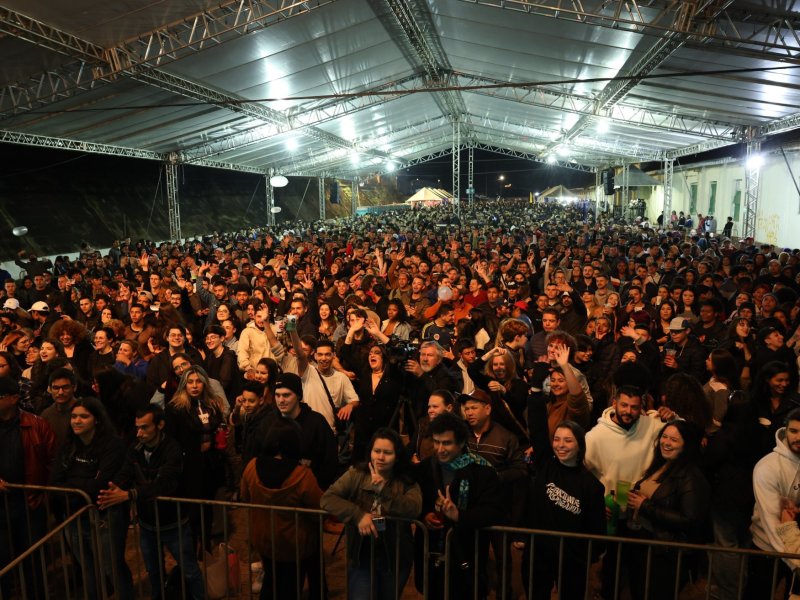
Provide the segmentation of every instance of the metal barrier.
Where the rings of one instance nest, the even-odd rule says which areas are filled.
[[[414,566],[420,598],[481,598],[488,589],[490,556],[495,559],[497,577],[493,587],[497,598],[518,597],[521,590],[531,599],[555,588],[563,598],[591,597],[596,590],[592,582],[599,577],[591,563],[603,552],[605,562],[603,600],[617,600],[629,589],[634,589],[633,597],[649,597],[657,592],[677,599],[690,563],[692,572],[706,580],[705,598],[742,598],[750,559],[766,562],[772,576],[761,597],[773,597],[779,586],[780,561],[785,558],[800,560],[800,555],[619,537],[583,535],[506,527],[491,527],[476,532],[469,559],[460,552],[456,561],[454,550],[465,542],[450,530],[432,548],[431,533],[419,520],[387,518],[387,532],[393,532],[394,562],[378,572],[378,556],[387,556],[385,542],[391,535],[376,541],[372,536],[361,557],[369,557],[369,597],[412,597],[411,581],[396,581],[406,578],[412,557],[403,555],[400,527],[414,533],[417,555]],[[147,598],[143,562],[157,585],[154,595],[167,600],[205,596],[216,579],[217,593],[209,598],[300,598],[306,585],[313,598],[335,598],[339,594],[328,594],[325,574],[330,575],[331,560],[326,562],[325,511],[246,503],[163,497],[155,500],[156,527],[149,529],[134,521],[133,535],[127,535],[128,563],[134,555],[139,598]],[[121,573],[114,569],[113,552],[104,552],[103,517],[85,494],[73,489],[9,485],[21,497],[30,492],[45,492],[41,506],[48,529],[0,569],[0,600],[51,598],[106,599],[110,594],[104,572],[117,591]],[[238,559],[229,566],[227,553],[221,554],[222,568],[203,561],[194,575],[186,564],[196,559],[195,543],[206,549],[215,538],[233,546]],[[13,522],[12,494],[2,494],[6,530],[22,525],[29,533],[40,516],[23,501],[24,513]],[[717,594],[712,589],[713,571],[724,559],[734,588]],[[167,584],[164,574],[165,546],[181,568],[180,577]],[[265,592],[252,592],[254,553],[263,563]],[[174,505],[177,520],[174,527],[159,522],[159,506]],[[624,584],[624,566],[641,565],[639,580]],[[84,504],[72,511],[53,510],[60,497]],[[206,511],[218,511],[219,532],[206,529]],[[193,510],[200,527],[196,535],[188,524]],[[510,548],[512,540],[526,543],[521,555]],[[71,530],[78,534],[71,549],[67,539]],[[431,564],[437,569],[436,584],[431,586]],[[149,543],[153,553],[146,557],[142,549]],[[254,529],[269,538],[253,539]],[[388,592],[381,585],[395,586]],[[334,539],[327,536],[329,549]],[[340,540],[332,547],[335,554]]]
[[[707,600],[713,597],[737,600],[743,598],[749,559],[756,558],[771,561],[772,576],[769,589],[759,590],[760,598],[773,598],[780,585],[778,574],[782,559],[800,560],[800,554],[766,552],[757,550],[610,536],[599,536],[507,527],[491,527],[475,532],[474,599],[479,598],[478,576],[488,570],[489,554],[479,552],[481,536],[501,536],[503,555],[494,559],[502,564],[502,574],[506,573],[510,541],[523,539],[526,546],[519,568],[520,578],[528,583],[522,588],[527,598],[537,598],[534,585],[549,584],[548,593],[555,587],[558,597],[573,598],[591,598],[601,590],[592,587],[593,558],[602,551],[604,564],[602,599],[617,600],[622,597],[625,587],[623,579],[623,563],[630,560],[629,568],[642,563],[644,568],[628,586],[632,598],[652,598],[658,592],[663,599],[665,584],[673,592],[668,596],[677,600],[681,591],[688,582],[686,578],[686,562],[694,562],[695,573],[705,576],[706,586],[704,596]],[[715,595],[712,586],[712,566],[724,555],[737,557],[736,590]],[[501,578],[495,590],[496,598],[505,600],[512,597],[508,582]],[[567,555],[570,546],[583,546],[584,555],[581,560],[571,560]],[[577,572],[576,563],[580,563],[582,572]],[[537,574],[545,579],[537,582],[535,578]],[[576,582],[580,584],[577,596],[575,590]],[[545,573],[548,566],[554,569],[551,573]],[[639,592],[631,591],[631,586],[636,587]]]
[[[0,505],[3,511],[2,534],[3,553],[11,561],[3,566],[0,577],[0,598],[48,598],[54,596],[53,588],[57,589],[59,597],[97,597],[97,590],[91,592],[85,585],[82,596],[78,594],[78,576],[84,582],[91,579],[86,569],[93,564],[97,546],[97,511],[86,494],[78,489],[47,486],[5,484],[7,493],[0,494]],[[70,545],[67,534],[75,530],[78,544]],[[79,575],[75,575],[72,568],[74,559],[80,564]],[[63,535],[53,536],[55,530]],[[35,496],[32,502],[28,500],[31,495]]]

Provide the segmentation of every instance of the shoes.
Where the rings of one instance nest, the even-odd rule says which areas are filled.
[[[251,590],[253,594],[260,594],[263,584],[264,571],[262,562],[255,562],[250,565],[253,576],[253,580],[251,586]]]

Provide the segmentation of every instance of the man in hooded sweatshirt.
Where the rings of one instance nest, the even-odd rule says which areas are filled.
[[[632,483],[638,481],[653,459],[654,444],[664,423],[675,419],[677,414],[662,405],[659,410],[644,413],[642,391],[635,386],[623,385],[618,389],[610,407],[604,410],[596,426],[586,434],[586,449],[585,465],[604,485],[606,495],[626,485],[628,489]],[[610,598],[616,586],[616,559],[619,551],[614,547],[609,547],[603,562],[603,589]],[[628,534],[624,513],[628,497],[618,497],[617,501],[621,509],[616,534],[623,537]],[[607,510],[607,518],[612,517]]]
[[[772,452],[762,458],[756,465],[753,472],[753,486],[755,497],[755,505],[750,529],[752,536],[754,549],[769,552],[789,552],[780,534],[782,509],[795,510],[800,501],[800,409],[794,409],[786,417],[785,426],[775,433],[776,444]],[[772,587],[775,562],[772,558],[752,556],[747,564],[748,580],[744,597],[746,600],[768,598]],[[786,559],[778,562],[777,587],[782,579],[790,586],[792,570],[797,564],[796,560]]]

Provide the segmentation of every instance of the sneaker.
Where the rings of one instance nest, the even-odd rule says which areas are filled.
[[[253,576],[253,580],[251,586],[251,590],[253,594],[260,594],[263,584],[264,571],[262,562],[255,562],[250,565]]]

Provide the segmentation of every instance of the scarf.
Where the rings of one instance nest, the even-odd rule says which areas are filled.
[[[447,463],[442,464],[443,468],[454,472],[462,469],[471,464],[476,464],[484,466],[491,466],[487,460],[480,456],[467,451],[458,457]],[[467,507],[469,491],[469,480],[465,478],[459,482],[458,496],[456,504],[461,511]]]

